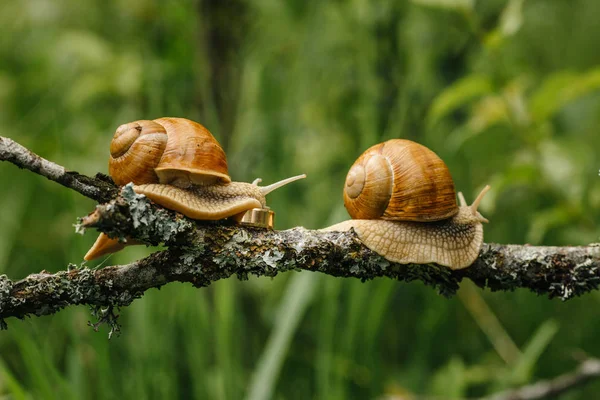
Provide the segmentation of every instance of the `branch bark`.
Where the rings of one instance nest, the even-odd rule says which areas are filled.
[[[102,203],[106,202],[117,196],[118,192],[118,188],[113,184],[111,179],[107,176],[102,174],[97,174],[96,178],[92,178],[73,171],[69,171],[57,164],[43,158],[11,139],[0,136],[0,161],[8,161],[23,169],[27,169],[31,171],[76,191],[87,197]]]
[[[561,375],[550,380],[541,381],[516,389],[502,392],[486,397],[479,400],[532,400],[554,398],[571,390],[581,386],[593,379],[600,377],[600,360],[594,359],[588,359],[581,363],[575,371]]]
[[[225,222],[212,223],[190,220],[172,211],[160,208],[134,192],[130,185],[119,190],[105,179],[93,178],[67,171],[62,167],[43,159],[11,140],[0,137],[0,160],[6,160],[58,182],[104,204],[97,206],[95,211],[81,220],[81,228],[96,228],[112,237],[131,238],[153,245],[164,243],[168,249],[127,265],[111,266],[97,270],[81,267],[52,274],[44,271],[16,282],[0,275],[0,318],[53,314],[67,305],[85,304],[96,306],[126,306],[149,289],[175,281],[192,283],[195,287],[202,287],[235,274],[240,279],[246,279],[248,275],[273,276],[288,270],[302,270],[315,271],[338,277],[354,277],[366,281],[380,276],[408,282],[418,280],[434,287],[445,296],[454,294],[463,278],[469,278],[479,286],[493,290],[509,290],[527,288],[537,293],[566,300],[598,288],[600,281],[600,246],[568,247],[543,247],[512,245],[484,244],[478,259],[470,268],[457,271],[435,265],[393,264],[363,246],[354,233],[324,232],[300,227],[284,231],[273,231],[229,225]]]

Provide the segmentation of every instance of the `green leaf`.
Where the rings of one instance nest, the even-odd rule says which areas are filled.
[[[474,105],[469,121],[468,121],[467,126],[473,136],[482,132],[492,126],[501,122],[508,121],[509,111],[506,101],[504,97],[493,95],[495,96],[487,96],[483,98]]]
[[[432,124],[468,103],[476,98],[489,93],[492,91],[492,84],[488,77],[479,75],[471,75],[458,81],[446,89],[435,98],[430,109],[428,117],[429,123]]]
[[[484,43],[486,48],[490,50],[499,48],[505,41],[509,37],[515,34],[519,31],[523,24],[522,5],[523,7],[524,0],[510,0],[503,11],[498,26],[489,32],[485,37]]]
[[[466,373],[466,368],[463,361],[459,358],[453,357],[446,365],[436,372],[432,379],[430,394],[442,396],[449,399],[457,398],[461,398],[465,396],[468,383]]]
[[[521,27],[523,22],[522,7],[525,0],[511,0],[506,7],[503,12],[501,17],[500,24],[499,28],[503,36],[510,36],[515,34]]]
[[[412,0],[413,3],[426,6],[448,9],[461,10],[473,10],[474,6],[474,0]]]
[[[548,346],[558,331],[559,327],[557,323],[553,320],[547,320],[538,328],[524,348],[521,356],[512,370],[511,379],[511,383],[520,384],[528,382],[532,377],[534,368],[537,363],[539,358]]]
[[[565,105],[596,90],[600,89],[600,68],[596,68],[586,73],[578,74],[563,71],[552,75],[544,81],[539,89],[531,95],[530,105],[531,115],[534,121],[540,123],[550,118]]]
[[[247,399],[252,400],[268,399],[272,397],[273,393],[293,336],[312,299],[313,289],[317,276],[313,272],[297,273],[290,281],[280,305],[274,329],[259,360],[253,377],[250,383]]]
[[[0,358],[0,391],[5,387],[7,388],[10,395],[8,398],[16,400],[25,400],[30,398],[26,392],[25,388],[20,384],[7,367]]]
[[[566,225],[573,220],[573,216],[569,209],[568,209],[563,205],[559,205],[544,211],[536,213],[531,222],[527,236],[527,243],[534,245],[540,245],[546,234],[550,229],[557,227]]]
[[[551,185],[556,192],[561,194],[567,199],[572,199],[571,203],[575,203],[584,197],[584,189],[589,180],[590,175],[594,175],[595,171],[594,162],[594,149],[585,143],[566,140],[558,138],[553,138],[542,141],[538,146],[539,152],[539,166],[545,182]]]

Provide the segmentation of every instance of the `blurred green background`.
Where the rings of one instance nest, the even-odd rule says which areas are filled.
[[[597,223],[600,217],[600,25],[598,0],[424,0],[414,1],[234,0],[218,1],[86,0],[0,1],[0,135],[11,137],[44,157],[85,174],[107,171],[108,144],[117,125],[134,120],[171,116],[189,117],[206,125],[224,146],[233,180],[250,181],[259,176],[266,183],[304,172],[309,177],[270,195],[279,230],[299,225],[316,229],[347,218],[340,192],[348,167],[365,148],[392,137],[410,138],[428,146],[446,161],[459,188],[470,202],[485,183],[493,185],[480,210],[492,222],[485,227],[486,241],[546,245],[586,244],[600,241]],[[563,303],[526,292],[489,293],[464,282],[458,295],[448,300],[420,283],[402,284],[384,278],[365,283],[308,273],[287,273],[274,278],[229,279],[200,290],[178,282],[150,292],[121,312],[122,335],[108,342],[106,329],[97,334],[85,324],[91,316],[87,307],[72,307],[53,316],[9,321],[9,331],[0,332],[0,399],[196,398],[201,399],[405,399],[421,396],[448,398],[479,396],[563,373],[575,367],[580,355],[600,356],[599,292]],[[57,271],[80,261],[97,234],[75,235],[73,224],[95,206],[89,199],[12,165],[0,163],[0,271],[14,280],[41,270]],[[126,263],[150,253],[154,249],[132,248],[110,258],[106,264]],[[588,399],[600,390],[600,381],[561,398]]]

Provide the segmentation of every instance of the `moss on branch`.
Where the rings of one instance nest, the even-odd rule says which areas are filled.
[[[570,247],[542,247],[511,245],[483,244],[478,260],[468,269],[455,271],[436,265],[406,265],[391,263],[362,245],[353,232],[326,232],[299,227],[284,231],[276,231],[235,226],[226,222],[202,222],[190,220],[174,212],[155,205],[128,186],[119,191],[103,177],[93,178],[67,172],[64,168],[43,159],[12,141],[0,137],[0,160],[6,160],[45,176],[96,200],[105,202],[80,221],[80,228],[95,228],[113,237],[130,238],[152,245],[165,244],[168,249],[127,265],[105,267],[101,269],[73,268],[53,274],[43,271],[16,282],[0,275],[0,326],[4,326],[3,318],[53,314],[65,306],[81,304],[110,307],[126,306],[150,288],[157,288],[170,282],[188,282],[199,288],[234,275],[243,280],[251,274],[258,276],[273,276],[289,270],[306,270],[341,277],[354,277],[363,281],[383,277],[407,282],[418,280],[437,289],[441,294],[449,296],[456,292],[462,279],[469,278],[482,288],[505,291],[526,288],[538,293],[566,300],[598,288],[600,281],[600,246]]]

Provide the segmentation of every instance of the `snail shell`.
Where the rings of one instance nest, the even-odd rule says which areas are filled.
[[[194,185],[212,184],[217,182],[226,183],[232,182],[229,176],[225,153],[213,135],[201,124],[182,118],[160,118],[153,121],[141,120],[122,125],[116,131],[110,146],[109,173],[117,185],[124,185],[130,182],[137,184],[155,183],[170,184],[184,188]]]
[[[459,192],[460,208],[457,203],[453,180],[446,165],[434,152],[419,144],[408,140],[394,139],[371,147],[360,156],[351,168],[347,176],[344,189],[344,204],[353,219],[325,228],[326,231],[346,231],[353,229],[361,241],[369,248],[393,262],[405,264],[411,263],[418,264],[435,263],[454,269],[465,268],[472,264],[478,255],[483,242],[483,231],[482,222],[489,222],[477,211],[478,205],[490,186],[484,188],[472,205],[468,206]]]
[[[219,182],[224,183],[232,182],[228,172],[226,156],[220,145],[209,131],[202,125],[193,121],[181,118],[161,118],[156,120],[168,133],[168,142],[159,164],[154,170],[159,178],[159,183],[170,184],[181,187],[189,187],[193,185],[208,185]]]
[[[167,145],[167,134],[163,126],[153,121],[141,120],[119,126],[114,135],[110,147],[109,174],[117,185],[121,186],[131,182],[135,184],[159,182],[158,177],[154,169],[158,164]]]
[[[371,147],[360,156],[351,168],[347,176],[344,189],[344,205],[353,219],[378,219],[416,221],[435,221],[445,219],[457,214],[458,208],[453,180],[446,165],[435,153],[424,146],[408,140],[394,139]]]
[[[155,120],[141,120],[122,125],[116,131],[110,146],[109,173],[117,185],[124,185],[133,182],[136,193],[145,195],[151,200],[164,207],[179,212],[192,219],[207,220],[215,220],[230,218],[238,222],[249,209],[266,207],[266,194],[286,184],[305,177],[301,175],[285,179],[268,186],[258,186],[260,178],[253,183],[232,182],[229,176],[225,153],[217,141],[205,127],[191,120],[180,118],[160,118]],[[96,242],[84,258],[90,260],[105,254],[120,250],[124,245],[102,233]]]

